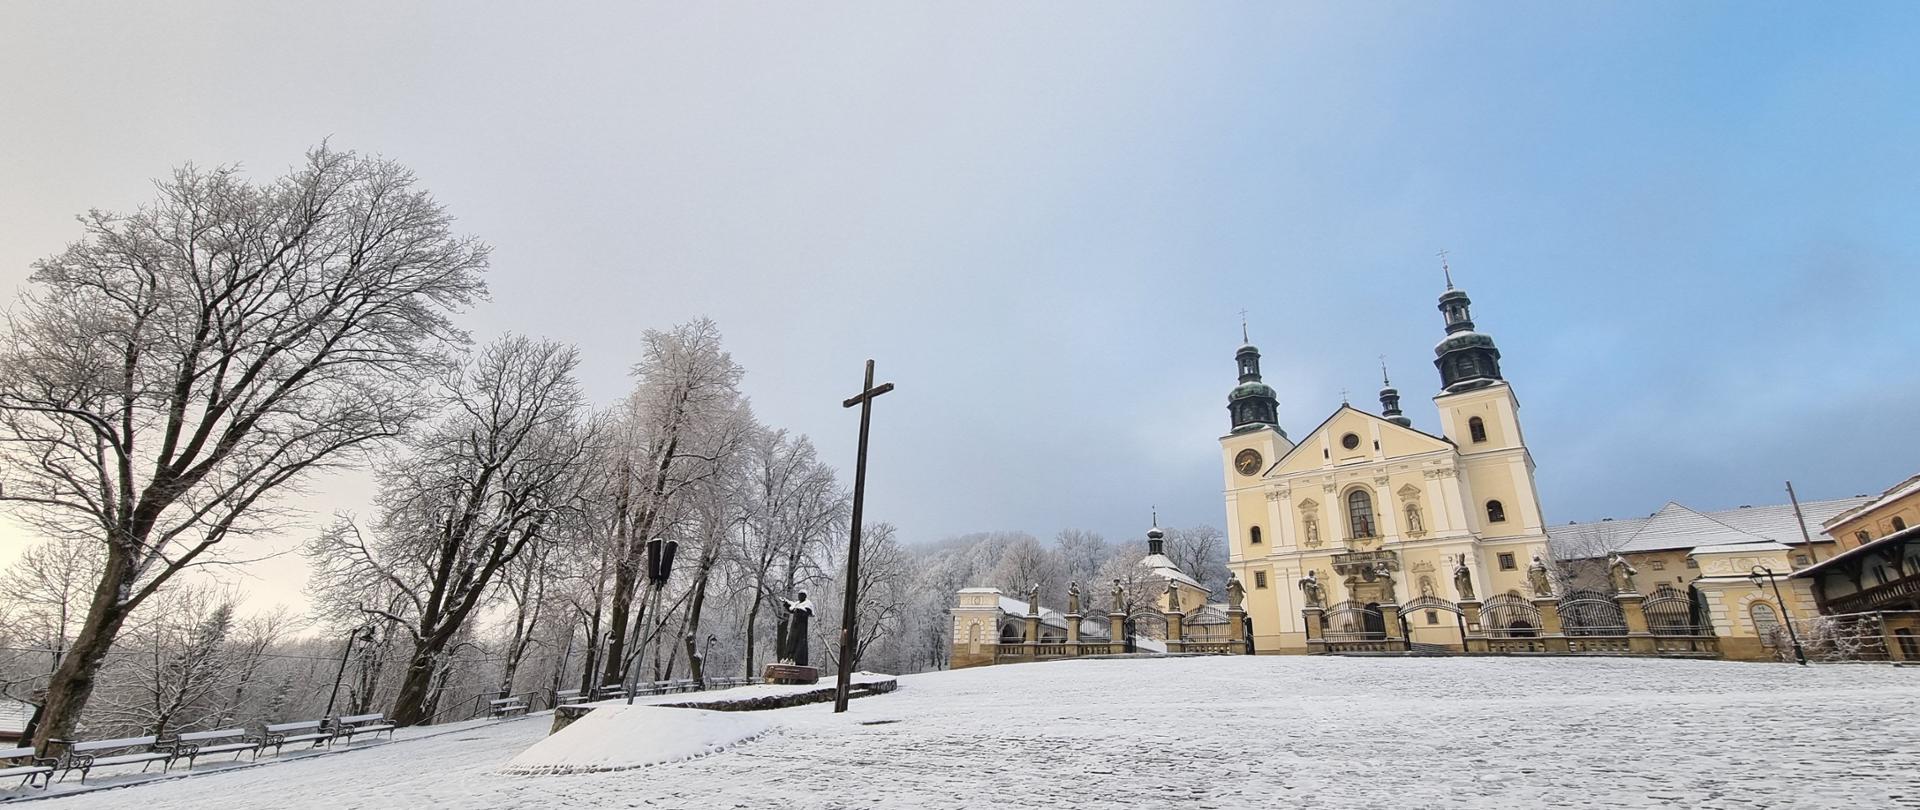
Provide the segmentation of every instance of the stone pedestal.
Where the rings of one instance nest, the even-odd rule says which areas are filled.
[[[1399,605],[1392,603],[1384,603],[1378,605],[1384,632],[1385,648],[1389,651],[1403,652],[1409,650],[1409,641],[1406,637],[1399,613]]]
[[[782,684],[813,684],[819,681],[819,670],[815,667],[790,664],[770,663],[763,668],[763,678],[767,683]]]
[[[1167,638],[1166,643],[1169,652],[1184,652],[1183,628],[1184,612],[1167,612],[1165,616],[1167,625]]]
[[[1326,645],[1324,637],[1323,625],[1324,609],[1319,606],[1309,606],[1302,609],[1302,618],[1305,630],[1307,648],[1310,653],[1324,653]]]
[[[1126,614],[1118,612],[1109,612],[1108,617],[1110,625],[1109,650],[1111,654],[1124,654],[1127,640],[1125,634],[1125,623]]]
[[[1229,639],[1233,644],[1232,654],[1250,654],[1252,651],[1246,637],[1245,616],[1245,608],[1233,607],[1227,611],[1229,626]]]
[[[1488,647],[1481,619],[1482,601],[1475,599],[1468,599],[1457,602],[1462,612],[1466,633],[1463,642],[1464,652],[1488,652]]]
[[[1065,619],[1067,624],[1066,637],[1067,644],[1078,644],[1080,640],[1080,626],[1082,619],[1082,615],[1075,613],[1065,614]]]
[[[1644,596],[1634,592],[1621,592],[1616,594],[1616,599],[1622,610],[1628,633],[1628,647],[1630,654],[1641,655],[1652,655],[1656,653],[1656,642],[1650,631],[1643,609]]]
[[[1029,613],[1026,617],[1025,625],[1026,635],[1025,642],[1029,645],[1037,646],[1040,639],[1040,617],[1034,613]]]
[[[1548,652],[1566,652],[1570,650],[1558,610],[1558,599],[1550,597],[1536,597],[1531,600],[1541,617],[1541,633],[1543,644]]]

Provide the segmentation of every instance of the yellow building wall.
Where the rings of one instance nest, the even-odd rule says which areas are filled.
[[[1913,493],[1893,500],[1826,528],[1825,532],[1837,542],[1842,549],[1851,549],[1862,544],[1858,537],[1859,532],[1866,532],[1869,541],[1878,539],[1897,531],[1894,522],[1897,517],[1906,527],[1920,526],[1920,489]]]

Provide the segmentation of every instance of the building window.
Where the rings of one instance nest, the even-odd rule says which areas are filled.
[[[1368,538],[1376,536],[1374,529],[1374,515],[1371,497],[1366,489],[1353,489],[1347,497],[1349,524],[1352,536],[1356,538]]]
[[[1503,505],[1497,500],[1489,500],[1486,505],[1487,517],[1490,522],[1504,522],[1506,518]]]
[[[1256,589],[1265,589],[1268,587],[1267,572],[1263,571],[1254,571],[1254,578]]]
[[[1665,570],[1665,562],[1656,560],[1650,563],[1651,570],[1660,571]]]
[[[1351,450],[1356,449],[1360,443],[1360,438],[1355,434],[1349,433],[1342,436],[1341,443],[1344,449]]]
[[[1868,532],[1864,530],[1855,531],[1855,538],[1858,543],[1863,545],[1871,542],[1871,538]]]
[[[1516,570],[1515,555],[1511,552],[1503,552],[1498,554],[1498,565],[1500,570],[1505,571]]]
[[[1686,561],[1686,567],[1690,569],[1698,569],[1698,561],[1690,557]]]
[[[1892,518],[1892,526],[1894,531],[1901,531],[1907,528],[1905,521],[1900,517],[1897,516]]]
[[[1438,612],[1435,610],[1427,610],[1425,613],[1426,623],[1429,625],[1437,625],[1439,622]]]
[[[1792,555],[1793,562],[1796,567],[1806,566],[1809,562],[1809,558],[1805,555]]]
[[[1250,544],[1262,544],[1262,535],[1260,527],[1254,525],[1250,530]]]
[[[1770,603],[1756,601],[1750,608],[1750,615],[1756,634],[1764,645],[1771,647],[1775,644],[1775,637],[1778,633],[1780,625],[1777,612]]]
[[[1476,416],[1469,419],[1468,425],[1471,441],[1474,443],[1483,443],[1487,441],[1487,436],[1484,423],[1481,418]]]

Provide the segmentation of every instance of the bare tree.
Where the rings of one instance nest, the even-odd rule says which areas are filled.
[[[1164,545],[1166,554],[1182,572],[1194,578],[1211,593],[1225,593],[1227,551],[1223,533],[1217,527],[1203,525],[1185,528],[1171,528],[1167,530]]]
[[[0,452],[7,473],[2,500],[48,535],[89,538],[104,545],[103,564],[84,621],[53,677],[37,742],[69,737],[90,695],[96,673],[128,615],[181,570],[208,560],[221,542],[271,525],[278,492],[374,441],[397,435],[416,415],[414,382],[443,364],[447,347],[465,338],[449,321],[449,312],[483,295],[487,247],[450,233],[450,218],[401,165],[322,147],[294,172],[267,185],[251,185],[230,168],[183,168],[158,184],[158,199],[128,215],[93,210],[80,218],[84,236],[63,252],[35,263],[34,286],[9,315],[0,346]]]
[[[595,439],[594,429],[582,423],[583,399],[573,373],[579,359],[573,347],[510,336],[483,349],[468,372],[454,376],[448,386],[449,414],[408,440],[408,454],[383,473],[380,512],[369,533],[344,517],[308,545],[315,581],[337,601],[355,599],[377,581],[401,595],[398,612],[378,604],[357,603],[358,610],[392,619],[412,637],[413,650],[390,717],[400,726],[428,722],[449,660],[472,614],[483,604],[497,575],[543,536],[557,510],[572,508],[579,494],[578,467]]]
[[[88,600],[100,574],[103,554],[99,544],[86,539],[66,536],[30,546],[0,576],[0,598],[14,611],[4,624],[19,633],[19,639],[44,652],[47,667],[32,674],[36,676],[48,676],[56,669],[83,621]]]

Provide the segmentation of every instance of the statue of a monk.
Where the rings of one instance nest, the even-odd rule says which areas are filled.
[[[1528,580],[1536,598],[1552,597],[1552,588],[1550,580],[1548,567],[1539,554],[1534,554],[1528,570]]]
[[[777,652],[780,662],[808,666],[808,635],[810,619],[814,611],[806,592],[800,591],[796,600],[783,600],[783,606],[786,612],[787,619],[784,636],[785,648]]]
[[[1068,607],[1067,614],[1077,616],[1081,614],[1081,593],[1077,586],[1077,582],[1070,581],[1068,593]]]
[[[1475,600],[1475,596],[1471,580],[1471,573],[1465,561],[1467,556],[1463,554],[1457,557],[1453,574],[1458,597],[1460,601]]]

